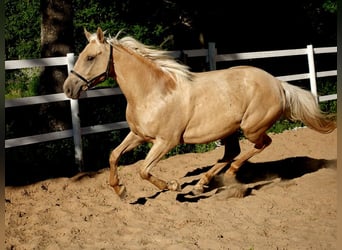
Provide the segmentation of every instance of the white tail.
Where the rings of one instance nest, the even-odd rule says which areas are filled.
[[[314,96],[308,91],[296,86],[289,84],[285,82],[282,82],[283,89],[285,90],[286,102],[286,108],[285,115],[288,119],[293,120],[297,120],[301,121],[310,128],[322,133],[329,133],[333,131],[336,127],[336,122],[330,119],[329,120],[329,116],[322,112],[319,107],[316,101]]]

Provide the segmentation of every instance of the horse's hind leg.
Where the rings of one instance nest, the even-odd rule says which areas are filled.
[[[195,194],[199,194],[203,192],[204,190],[204,186],[208,185],[212,178],[216,175],[230,162],[240,153],[239,136],[238,132],[235,133],[223,139],[222,141],[224,144],[225,148],[225,152],[223,158],[216,163],[209,171],[202,175],[201,179],[198,182],[195,186],[193,190],[194,195]]]
[[[231,163],[230,168],[226,171],[225,175],[229,177],[230,176],[235,176],[235,174],[238,170],[243,164],[246,161],[255,155],[259,153],[265,149],[265,148],[271,144],[272,140],[264,131],[261,135],[247,137],[249,141],[250,141],[255,144],[254,148],[249,151],[236,159],[235,161]]]
[[[239,155],[241,150],[240,151],[239,138],[239,134],[240,133],[236,132],[235,133],[223,139],[222,138],[223,145],[224,143],[225,150],[223,158],[218,161],[222,162],[228,162],[232,160],[237,156]]]

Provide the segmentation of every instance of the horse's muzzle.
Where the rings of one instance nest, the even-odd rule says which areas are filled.
[[[65,81],[63,86],[63,90],[65,94],[68,98],[77,99],[80,97],[81,91],[85,91],[88,89],[87,85],[77,79],[78,78],[72,79],[75,77],[71,77],[69,76]]]

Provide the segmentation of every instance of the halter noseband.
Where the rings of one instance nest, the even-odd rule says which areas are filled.
[[[95,81],[104,76],[105,76],[105,81],[108,77],[110,72],[110,65],[112,61],[112,53],[113,47],[114,46],[110,45],[110,53],[107,66],[106,71],[96,76],[89,80],[88,80],[78,73],[76,71],[72,70],[70,72],[77,76],[79,78],[86,83],[86,85],[87,89],[91,89],[91,88],[95,87]]]

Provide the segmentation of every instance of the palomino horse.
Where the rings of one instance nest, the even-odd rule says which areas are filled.
[[[140,172],[141,177],[149,181],[160,189],[179,190],[180,186],[177,181],[166,182],[151,174],[152,169],[168,151],[180,143],[187,143],[191,144],[206,143],[221,139],[225,146],[225,152],[223,158],[214,165],[208,172],[204,174],[195,186],[193,192],[197,194],[203,192],[205,185],[230,162],[231,164],[225,174],[229,177],[234,175],[241,165],[247,160],[261,151],[271,143],[271,138],[265,133],[281,116],[293,120],[300,120],[309,127],[322,133],[332,132],[336,127],[336,123],[332,121],[321,112],[313,95],[308,91],[279,80],[263,70],[253,67],[245,66],[233,67],[228,69],[197,73],[192,72],[185,66],[177,62],[166,52],[145,45],[130,37],[116,38],[105,38],[102,30],[99,28],[94,35],[84,30],[89,43],[80,54],[73,70],[64,83],[64,92],[70,98],[79,98],[80,92],[89,89],[104,80],[109,76],[115,78],[127,100],[126,118],[130,128],[130,132],[120,145],[113,150],[110,156],[110,170],[109,183],[120,197],[125,189],[123,185],[119,183],[118,172],[118,160],[122,154],[133,149],[144,142],[152,142],[153,146],[147,155]],[[248,140],[254,144],[254,148],[239,157],[240,149],[237,132],[240,128]]]

